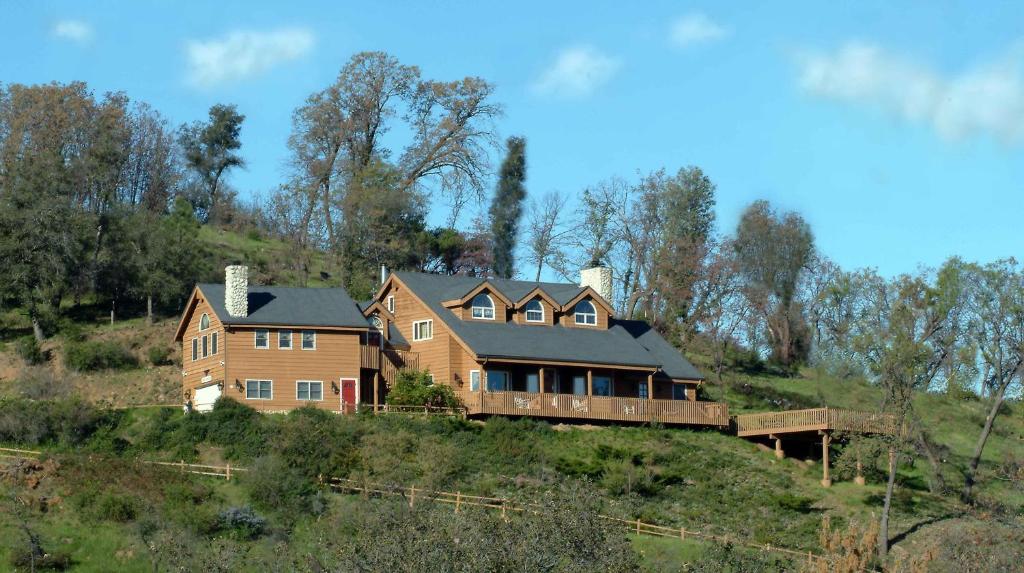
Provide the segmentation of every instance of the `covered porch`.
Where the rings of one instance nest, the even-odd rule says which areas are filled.
[[[519,415],[555,418],[703,425],[724,427],[730,424],[726,405],[713,402],[697,402],[696,397],[697,380],[673,380],[656,371],[645,368],[617,368],[564,364],[533,364],[491,361],[480,365],[480,369],[470,371],[470,379],[461,385],[460,394],[469,415],[480,414]]]

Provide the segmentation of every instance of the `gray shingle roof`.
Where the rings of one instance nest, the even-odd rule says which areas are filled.
[[[240,325],[251,324],[368,328],[368,323],[357,305],[342,288],[316,288],[261,286],[250,285],[248,289],[248,316],[243,318],[229,316],[225,308],[224,285],[216,283],[203,283],[198,286],[223,323]]]
[[[674,348],[653,329],[641,322],[612,320],[608,330],[594,330],[559,326],[543,327],[506,322],[464,321],[442,305],[443,301],[460,298],[485,280],[476,277],[434,275],[408,272],[396,272],[397,277],[436,313],[454,334],[466,343],[478,355],[490,358],[530,359],[629,366],[660,367],[672,378],[703,379],[702,375]],[[578,285],[490,279],[491,283],[508,298],[516,301],[538,285],[562,305],[582,291]]]

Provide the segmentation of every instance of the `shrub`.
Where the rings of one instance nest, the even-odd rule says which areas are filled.
[[[147,356],[150,363],[154,366],[162,366],[171,364],[171,350],[165,346],[155,346],[149,348],[147,352]]]
[[[98,518],[103,520],[124,523],[133,521],[136,517],[138,513],[137,502],[131,497],[111,492],[105,492],[99,496],[93,507],[94,515]]]
[[[250,499],[254,500],[258,508],[277,513],[286,524],[294,524],[301,516],[316,513],[318,508],[314,498],[317,493],[316,484],[301,471],[284,463],[281,458],[272,455],[259,458],[243,476],[241,480],[249,491]]]
[[[8,442],[33,446],[45,443],[60,443],[65,445],[74,446],[82,444],[104,426],[113,425],[116,421],[116,415],[113,411],[101,410],[92,405],[74,398],[66,400],[52,400],[40,401],[21,399],[0,399],[0,442]]]
[[[15,350],[18,356],[28,365],[37,365],[43,363],[46,359],[46,355],[41,348],[39,344],[33,336],[26,336],[17,340],[15,344]]]
[[[116,342],[110,341],[86,341],[70,343],[65,347],[65,363],[69,368],[79,371],[89,371],[113,369],[130,369],[138,366],[138,360],[130,351]]]
[[[387,403],[395,405],[440,407],[456,408],[461,406],[461,402],[455,394],[454,390],[448,385],[432,383],[429,372],[424,371],[404,370],[399,373],[393,386],[387,396]]]
[[[30,546],[19,546],[11,551],[9,559],[10,565],[17,570],[45,570],[62,571],[70,569],[73,564],[72,558],[67,552],[59,551],[50,553],[36,554]]]
[[[222,511],[219,515],[220,525],[222,529],[228,531],[230,535],[236,538],[246,540],[254,539],[262,535],[266,528],[266,520],[255,512],[251,507],[246,506],[244,507],[232,507]]]
[[[65,397],[68,393],[69,386],[64,380],[58,379],[52,371],[45,367],[34,367],[24,369],[18,379],[16,386],[20,396],[32,400],[45,400]]]

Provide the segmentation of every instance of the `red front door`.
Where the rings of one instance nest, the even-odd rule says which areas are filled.
[[[354,412],[357,402],[357,380],[350,378],[341,378],[341,408],[342,412],[349,413]]]

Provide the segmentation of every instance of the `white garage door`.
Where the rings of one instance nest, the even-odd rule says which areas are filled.
[[[215,402],[221,395],[221,390],[218,384],[213,385],[195,390],[194,407],[195,411],[200,412],[208,412],[212,410]]]

